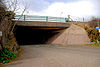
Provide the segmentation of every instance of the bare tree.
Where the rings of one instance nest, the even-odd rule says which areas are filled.
[[[3,2],[3,0],[0,0],[0,31],[2,31],[1,23],[3,18],[5,17],[3,16],[5,13],[5,6]],[[0,45],[3,50],[2,38],[2,36],[0,36]]]
[[[12,1],[10,0],[8,5],[10,6],[6,9],[13,11],[11,12],[16,13],[18,12],[18,10],[22,9],[20,16],[18,19],[19,20],[21,18],[28,7],[28,6],[29,5],[25,4],[23,9],[18,6],[20,3],[19,4],[18,0],[14,0]],[[17,22],[15,22],[11,28],[12,29],[11,32],[13,32],[15,25],[16,27]],[[24,1],[22,0],[23,2],[24,4]]]
[[[2,41],[3,42],[4,42],[7,37],[8,34],[9,36],[9,33],[13,33],[14,28],[17,22],[13,23],[15,22],[12,22],[12,18],[14,18],[15,12],[18,12],[16,11],[20,9],[18,5],[18,3],[19,5],[18,0],[8,0],[4,1],[0,0],[0,18],[1,26],[0,27],[3,32]],[[20,19],[26,10],[27,9],[27,5],[23,7],[25,8],[23,9],[19,18]],[[2,49],[4,47],[4,43],[2,43],[1,44]],[[1,14],[2,12],[2,16]],[[7,7],[6,8],[6,6],[7,6]]]
[[[98,22],[96,18],[94,17],[92,17],[92,19],[89,24],[90,27],[93,28],[97,27],[98,26]]]

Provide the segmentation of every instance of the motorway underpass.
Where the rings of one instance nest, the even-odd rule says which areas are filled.
[[[39,27],[35,27],[21,26],[16,26],[15,29],[14,33],[17,41],[19,43],[17,44],[24,45],[34,45],[41,44],[45,44],[46,41],[50,38],[59,33],[58,31],[64,29],[62,28],[51,28],[41,27],[43,28]]]

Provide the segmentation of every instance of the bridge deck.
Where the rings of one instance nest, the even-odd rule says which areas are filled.
[[[49,28],[47,27],[54,28],[67,28],[71,25],[67,22],[66,23],[64,22],[51,22],[39,21],[20,21],[16,20],[18,21],[14,21],[17,22],[17,26],[25,26],[38,27],[46,27]]]

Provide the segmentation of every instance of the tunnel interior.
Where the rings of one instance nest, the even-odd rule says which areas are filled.
[[[14,30],[14,34],[16,38],[18,44],[21,45],[34,45],[41,44],[45,44],[45,43],[49,38],[54,36],[55,35],[59,33],[57,32],[53,32],[57,30],[53,29],[43,29],[35,27],[19,26],[16,26]]]

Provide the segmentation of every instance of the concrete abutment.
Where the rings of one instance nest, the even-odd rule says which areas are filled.
[[[75,45],[86,44],[90,43],[90,40],[88,36],[86,31],[82,28],[78,26],[71,24],[72,25],[68,28],[49,28],[45,27],[47,28],[43,27],[45,28],[41,27],[35,27],[21,26],[16,26],[15,35],[18,43],[22,45],[26,45],[31,44],[29,45],[34,44],[51,44],[66,45]]]

